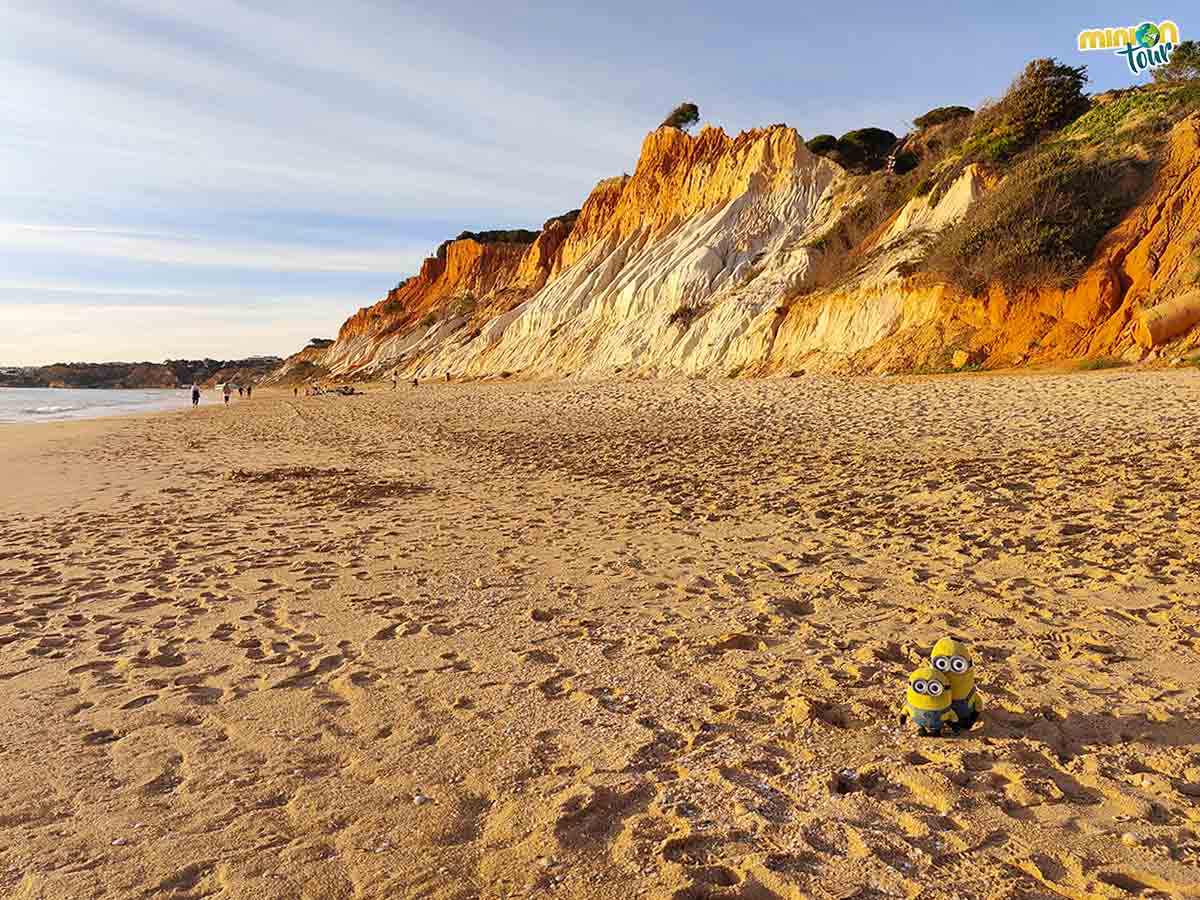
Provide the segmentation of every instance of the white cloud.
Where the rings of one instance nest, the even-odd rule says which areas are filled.
[[[123,31],[106,15],[66,17],[39,9],[3,13],[10,40],[47,49],[37,57],[0,59],[0,77],[9,96],[23,99],[0,108],[8,140],[0,143],[0,188],[28,195],[40,190],[99,197],[125,191],[164,191],[199,204],[233,198],[246,205],[289,206],[368,213],[384,211],[442,215],[472,208],[510,209],[517,225],[560,212],[559,206],[580,202],[590,184],[628,162],[638,139],[619,108],[576,110],[516,87],[536,74],[536,66],[487,71],[479,64],[488,44],[448,32],[404,24],[407,47],[399,53],[391,37],[354,29],[344,15],[313,21],[294,14],[269,15],[233,5],[209,3],[201,10],[172,12],[170,25],[195,29],[208,40],[171,41]]]
[[[693,4],[535,4],[477,8],[373,3],[305,4],[224,0],[57,0],[20,4],[0,4],[0,229],[0,363],[68,358],[290,352],[313,335],[331,335],[346,315],[419,266],[440,240],[464,229],[532,225],[582,203],[595,181],[633,168],[643,135],[684,96],[699,102],[705,117],[744,126],[788,118],[788,96],[819,109],[826,94],[772,80],[772,97],[756,101],[742,74],[766,66],[779,76],[823,67],[782,28],[759,29],[757,55],[748,66],[744,31],[733,42],[714,12]],[[342,287],[376,283],[381,290],[360,296]],[[788,54],[766,52],[765,32]],[[305,292],[314,296],[301,301],[278,291]]]
[[[246,244],[216,243],[187,239],[182,236],[171,238],[130,233],[119,228],[66,226],[0,222],[0,248],[19,251],[38,250],[134,261],[190,266],[201,266],[295,272],[371,272],[386,274],[413,270],[423,257],[424,249],[416,247],[346,250],[324,247],[303,247],[262,243]]]
[[[211,291],[161,287],[148,288],[137,286],[108,285],[82,282],[59,282],[39,280],[7,279],[0,279],[0,292],[14,293],[27,295],[40,294],[58,294],[98,296],[151,297],[202,297],[211,296]],[[4,306],[0,305],[0,318],[5,314]]]

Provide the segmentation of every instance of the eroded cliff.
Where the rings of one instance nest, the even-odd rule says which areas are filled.
[[[937,191],[914,191],[889,173],[853,174],[809,151],[795,130],[781,125],[730,136],[713,127],[694,135],[663,127],[647,136],[634,174],[600,182],[577,213],[550,220],[530,243],[465,239],[446,242],[415,276],[345,322],[334,344],[290,359],[279,376],[379,377],[602,376],[614,374],[719,376],[812,370],[880,373],[945,368],[955,359],[999,366],[1108,354],[1138,358],[1161,351],[1138,324],[1150,309],[1194,288],[1200,272],[1200,121],[1194,115],[1176,123],[1160,150],[1144,151],[1147,177],[1131,210],[1097,247],[1086,270],[1071,286],[1012,291],[998,284],[972,294],[921,271],[932,240],[958,222],[1009,175],[1000,167],[960,165]],[[1198,342],[1184,327],[1171,352]],[[937,146],[928,129],[906,146]],[[897,184],[911,194],[895,198]]]

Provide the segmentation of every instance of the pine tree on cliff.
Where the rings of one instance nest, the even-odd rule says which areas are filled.
[[[663,121],[659,127],[669,126],[684,131],[695,125],[699,120],[699,108],[695,103],[685,102],[678,105]]]
[[[1188,40],[1180,43],[1174,50],[1167,64],[1156,68],[1152,70],[1152,77],[1157,82],[1172,82],[1196,80],[1200,79],[1200,45],[1196,41]]]

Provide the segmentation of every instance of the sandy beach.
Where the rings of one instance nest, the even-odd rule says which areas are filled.
[[[265,393],[223,409],[210,391],[201,410],[86,422],[0,427],[0,895],[13,898],[762,898],[1095,898],[1200,896],[1200,371],[923,378],[433,385],[347,397]],[[906,678],[944,633],[970,640],[986,706],[982,724],[960,737],[921,738],[895,719]]]

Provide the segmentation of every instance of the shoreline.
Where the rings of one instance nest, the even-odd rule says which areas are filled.
[[[931,381],[1058,378],[1067,377],[1162,376],[1171,373],[1200,375],[1200,365],[1177,366],[1130,364],[1092,370],[1049,365],[1031,368],[1019,367],[1000,369],[848,375],[816,372],[795,375],[783,374],[735,379],[697,378],[681,375],[665,378],[636,377],[572,378],[524,378],[473,377],[446,382],[433,376],[414,388],[403,378],[395,389],[387,379],[339,382],[336,378],[322,379],[333,384],[347,384],[366,395],[402,393],[407,391],[455,387],[459,388],[504,386],[513,389],[555,387],[568,389],[592,385],[659,384],[666,386],[684,383],[741,384],[769,384],[779,382],[814,380],[852,383],[857,382],[902,385]],[[88,422],[111,418],[129,419],[178,412],[197,412],[187,404],[180,408],[171,407],[80,417],[0,421],[0,427]],[[0,390],[10,389],[21,390],[186,391],[188,388],[6,388],[0,385]],[[272,385],[255,388],[255,393],[265,399],[271,397],[293,397],[292,386]],[[199,409],[210,407],[225,407],[217,387],[204,388]],[[247,402],[246,398],[234,397],[229,406]],[[294,399],[313,400],[302,392]],[[215,399],[206,400],[204,394],[215,393]]]

